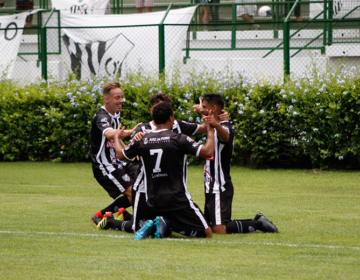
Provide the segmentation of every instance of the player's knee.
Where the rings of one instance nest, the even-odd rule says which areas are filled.
[[[226,228],[226,226],[224,225],[217,225],[212,227],[212,232],[216,234],[225,234],[227,233]]]

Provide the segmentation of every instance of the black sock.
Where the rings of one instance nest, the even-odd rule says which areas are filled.
[[[116,230],[122,231],[130,233],[133,233],[132,226],[133,221],[131,220],[124,221],[113,219],[109,221],[108,220],[107,226],[108,224],[108,227],[113,229]]]
[[[247,220],[233,220],[229,222],[226,226],[227,234],[238,233],[246,233],[253,232],[257,230],[260,230],[262,226],[262,224],[261,222],[249,219],[245,219]]]
[[[123,212],[124,221],[125,220],[131,220],[133,217],[133,215],[126,210]]]
[[[128,199],[127,196],[121,196],[117,198],[116,198],[113,203],[108,206],[105,208],[101,210],[101,212],[103,215],[107,212],[111,212],[113,213],[117,212],[119,208],[127,208],[131,206],[131,204]]]
[[[172,224],[172,229],[173,231],[185,236],[187,236],[193,238],[205,238],[206,236],[205,230],[200,230],[196,231],[189,228],[190,227],[184,226],[185,225],[173,221]]]

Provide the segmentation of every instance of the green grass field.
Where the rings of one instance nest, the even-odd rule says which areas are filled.
[[[214,236],[211,240],[182,238],[178,235],[162,240],[151,239],[134,241],[131,234],[115,231],[97,231],[90,219],[93,214],[109,203],[111,199],[92,177],[91,165],[87,163],[73,164],[38,163],[8,163],[0,162],[0,203],[1,207],[0,224],[0,279],[192,279],[360,279],[360,273],[360,172],[339,171],[283,170],[256,170],[234,167],[232,172],[235,194],[233,205],[233,218],[251,218],[261,210],[278,226],[280,234],[266,234],[259,232],[243,235]],[[189,167],[188,187],[195,201],[203,208],[202,167]]]

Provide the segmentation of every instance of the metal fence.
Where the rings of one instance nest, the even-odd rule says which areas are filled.
[[[76,44],[64,35],[64,27],[60,25],[61,11],[47,10],[34,15],[31,27],[26,28],[22,41],[11,78],[32,80],[36,78],[53,76],[63,78],[71,71],[79,76],[80,70],[86,75],[99,73],[102,64],[106,64],[105,74],[117,74],[121,71],[145,70],[162,72],[172,70],[175,66],[182,72],[197,70],[211,69],[220,71],[227,67],[235,71],[245,71],[254,76],[270,76],[282,78],[294,73],[299,74],[309,72],[314,67],[326,71],[327,67],[340,65],[360,67],[360,5],[354,0],[350,8],[342,7],[342,13],[339,17],[339,1],[277,1],[236,3],[222,2],[215,4],[199,4],[190,24],[166,24],[164,16],[163,24],[100,27],[88,26],[80,28],[76,26],[67,26],[66,29],[90,34],[97,30],[122,45],[120,59],[102,57],[96,61],[96,52],[102,47],[98,40],[85,44]],[[111,12],[118,14],[134,11],[135,5],[133,1],[117,1],[112,1]],[[179,1],[174,5],[166,6],[169,11],[182,7],[191,6],[192,3]],[[35,8],[50,8],[48,1],[34,1]],[[148,52],[135,51],[133,35],[134,30],[137,35],[137,48]],[[159,8],[165,9],[166,3],[155,1]],[[312,4],[320,4],[321,10],[311,9]],[[61,55],[68,54],[69,60],[65,63]],[[6,13],[15,13],[20,11],[6,9]],[[184,35],[180,41],[176,35],[182,32]],[[5,9],[12,8],[6,4]],[[180,51],[174,50],[180,46]],[[111,45],[110,39],[106,44]],[[87,66],[82,65],[86,60]],[[50,21],[54,22],[49,26]]]

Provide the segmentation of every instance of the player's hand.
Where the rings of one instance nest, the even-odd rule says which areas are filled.
[[[230,117],[228,112],[224,110],[222,110],[220,114],[219,113],[218,118],[222,121],[229,121],[230,119]]]
[[[139,161],[139,157],[137,156],[129,160],[131,161],[135,161],[135,160]]]
[[[121,122],[115,133],[115,137],[119,139],[122,139],[126,137],[125,130],[125,126],[122,127],[122,126]]]
[[[204,114],[203,119],[206,125],[212,125],[210,126],[214,127],[219,124],[218,123],[214,117],[212,110],[209,110],[209,112],[207,116],[205,116]]]
[[[194,112],[201,113],[203,112],[202,101],[202,100],[200,97],[199,100],[200,103],[195,105],[192,107],[194,110]]]
[[[146,133],[143,132],[139,132],[135,134],[133,138],[133,141],[140,141]]]

